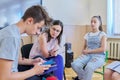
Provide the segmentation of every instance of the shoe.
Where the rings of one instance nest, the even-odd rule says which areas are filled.
[[[72,77],[72,80],[79,80],[77,75],[76,77]]]

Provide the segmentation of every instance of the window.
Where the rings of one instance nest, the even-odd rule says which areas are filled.
[[[108,10],[107,13],[108,13],[107,16],[107,31],[109,36],[120,36],[120,14],[119,16],[120,12],[120,0],[108,0],[107,4],[108,2],[107,9]]]
[[[13,24],[20,20],[25,10],[29,7],[36,4],[40,5],[41,2],[42,4],[42,0],[32,0],[34,1],[30,0],[21,0],[23,1],[19,0],[4,0],[0,2],[0,29],[1,29],[11,24]]]

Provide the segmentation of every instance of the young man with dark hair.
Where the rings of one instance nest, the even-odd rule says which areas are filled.
[[[42,74],[44,71],[45,70],[49,69],[50,66],[48,65],[44,66],[40,66],[40,63],[36,63],[32,69],[23,72],[19,72],[17,71],[18,59],[18,54],[19,56],[18,52],[19,50],[21,37],[20,34],[27,33],[29,35],[35,35],[40,33],[40,28],[44,26],[44,25],[48,25],[51,20],[51,19],[48,15],[46,11],[41,7],[43,6],[38,5],[34,5],[36,6],[33,6],[27,9],[22,18],[22,19],[15,24],[9,26],[1,30],[0,31],[0,80],[23,80],[38,74]]]

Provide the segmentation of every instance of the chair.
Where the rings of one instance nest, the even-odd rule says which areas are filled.
[[[108,51],[106,51],[105,58],[105,63],[102,67],[102,71],[97,71],[97,70],[93,72],[103,75],[103,80],[104,80],[104,74],[105,66],[108,60]]]
[[[104,80],[104,74],[105,66],[108,60],[108,51],[106,51],[105,58],[105,64],[101,67],[99,68],[102,68],[102,71],[97,71],[97,70],[93,72],[96,73],[103,75],[103,80]],[[74,80],[78,77],[78,76],[74,77],[71,78]]]
[[[33,43],[29,44],[27,44],[22,46],[21,49],[21,53],[23,58],[29,58],[29,54],[31,49],[33,45]],[[31,65],[18,65],[18,70],[19,72],[23,71],[28,70],[33,66]]]
[[[22,46],[21,49],[22,57],[25,58],[29,58],[29,54],[31,49],[33,45],[33,43],[29,44],[27,44]],[[28,70],[32,67],[34,66],[30,65],[18,65],[18,70],[19,72],[23,71]],[[65,70],[63,74],[64,76],[64,80],[66,80],[65,74]]]

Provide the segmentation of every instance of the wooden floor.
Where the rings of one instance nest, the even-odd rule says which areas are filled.
[[[71,78],[76,76],[76,73],[71,69],[73,68],[65,68],[65,70],[66,80],[71,80],[73,79]],[[103,75],[95,73],[94,72],[92,80],[102,80],[103,76]],[[108,60],[108,61],[106,65],[112,62],[112,60]],[[100,71],[103,69],[98,69]]]

